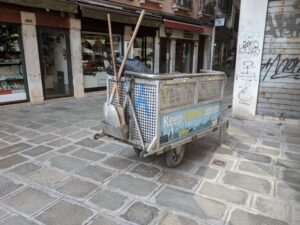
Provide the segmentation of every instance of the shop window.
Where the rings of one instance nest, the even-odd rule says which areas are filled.
[[[176,40],[176,52],[175,69],[177,72],[184,73],[190,73],[192,72],[193,62],[193,41],[183,40]]]
[[[108,34],[91,33],[83,32],[82,35],[82,61],[83,65],[84,85],[85,91],[89,91],[98,90],[106,87],[106,82],[107,74],[106,72],[107,68],[111,63],[111,56],[109,36]],[[122,41],[120,35],[113,35],[113,39],[114,51],[116,57],[121,56],[121,51],[122,47],[121,43]]]
[[[137,59],[145,63],[145,64],[150,70],[152,73],[154,70],[154,37],[148,36],[145,36],[141,37],[136,37],[136,38],[133,45],[133,58],[136,59]]]
[[[20,43],[20,28],[16,25],[0,24],[0,104],[11,102],[27,100],[26,87],[25,77],[24,64],[22,57],[22,51]]]

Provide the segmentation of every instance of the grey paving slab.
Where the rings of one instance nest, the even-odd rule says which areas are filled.
[[[17,210],[26,214],[31,215],[39,211],[43,208],[55,201],[57,198],[50,196],[50,195],[35,188],[30,187],[26,189],[21,191],[16,194],[11,196],[3,201],[4,204]]]
[[[70,138],[75,139],[77,140],[85,137],[92,136],[93,134],[92,132],[85,130],[81,131],[80,131],[68,136]]]
[[[244,143],[238,142],[232,147],[235,149],[239,151],[249,151],[251,147],[251,145]]]
[[[288,225],[288,223],[281,221],[268,217],[258,214],[251,213],[238,209],[235,209],[232,213],[229,222],[230,225],[241,225],[241,220],[243,224],[244,225],[259,225],[257,224],[264,225]]]
[[[2,139],[7,142],[14,143],[18,142],[23,139],[19,137],[14,135],[10,135],[8,136],[7,136],[3,138]]]
[[[4,216],[8,215],[9,212],[5,210],[2,208],[0,208],[0,218],[4,217]]]
[[[175,189],[171,188],[165,188],[156,196],[155,200],[158,204],[172,209],[176,209],[183,212],[196,216],[205,221],[209,223],[211,222],[214,224],[222,224],[222,219],[225,213],[226,208],[225,204],[212,200],[201,197],[190,193]]]
[[[36,161],[43,162],[50,160],[50,159],[55,157],[59,155],[60,154],[56,154],[58,153],[51,151],[53,152],[49,152],[44,154],[40,156],[35,158]]]
[[[271,199],[261,198],[263,197],[257,197],[255,200],[254,207],[263,214],[267,214],[269,217],[284,221],[287,221],[288,215],[288,207],[287,203],[283,202],[284,201],[279,201]]]
[[[269,163],[271,162],[272,158],[268,156],[254,153],[250,152],[239,151],[238,153],[238,157],[240,157],[240,158],[254,161],[258,162]]]
[[[95,148],[103,144],[105,142],[99,141],[101,140],[96,141],[91,138],[86,138],[78,142],[75,143],[78,145],[80,145],[84,147]]]
[[[226,184],[231,185],[237,187],[243,188],[248,190],[260,193],[264,193],[266,194],[270,193],[271,188],[271,184],[268,180],[264,179],[237,173],[226,171],[224,176],[223,178],[223,182]]]
[[[29,219],[19,215],[14,215],[7,217],[2,220],[0,220],[0,225],[38,225],[37,223],[30,220]]]
[[[146,196],[151,194],[158,186],[156,183],[129,175],[124,174],[120,174],[112,179],[108,184],[108,185],[119,189],[134,195],[142,196]]]
[[[61,129],[58,131],[53,133],[60,136],[67,136],[72,134],[76,132],[78,132],[79,129],[75,127],[68,127]]]
[[[275,176],[275,169],[276,169],[273,165],[269,164],[271,165],[260,163],[251,162],[245,161],[240,161],[239,166],[238,165],[239,170],[262,176],[272,177]]]
[[[278,170],[278,175],[277,173],[278,178],[283,180],[284,181],[295,184],[300,185],[300,171],[289,169],[281,168],[283,169]]]
[[[54,147],[61,147],[66,145],[70,143],[70,141],[66,139],[62,138],[60,139],[55,140],[45,143],[48,145]]]
[[[90,165],[85,168],[81,170],[76,173],[77,174],[80,176],[92,179],[99,182],[102,182],[116,173],[116,171],[102,167],[93,165]]]
[[[50,169],[44,169],[46,170],[39,171],[29,177],[30,180],[42,185],[49,187],[53,187],[59,184],[63,181],[67,179],[69,177],[68,175],[56,170]]]
[[[73,171],[79,168],[85,164],[86,164],[86,162],[82,160],[75,158],[62,155],[64,156],[58,156],[50,159],[49,161],[51,165],[52,166],[69,172],[72,171]]]
[[[42,135],[40,133],[32,130],[27,129],[29,130],[23,130],[16,133],[18,136],[23,137],[29,139]]]
[[[32,146],[26,143],[16,143],[18,144],[14,144],[4,148],[1,148],[0,155],[0,157],[4,157],[12,154],[15,153],[25,150],[31,147]]]
[[[56,189],[57,191],[62,193],[68,195],[78,198],[84,198],[91,193],[97,189],[98,187],[96,184],[86,181],[73,177],[71,179],[66,182],[61,186]]]
[[[218,170],[216,169],[211,168],[203,166],[200,166],[196,172],[195,174],[202,177],[210,179],[212,179],[216,178],[216,177],[218,174]]]
[[[28,141],[35,144],[39,144],[43,143],[48,142],[54,139],[57,139],[59,136],[51,134],[46,134],[44,135],[43,135],[33,138],[29,140]]]
[[[159,225],[198,225],[198,223],[196,221],[184,216],[177,214],[173,212],[169,212],[165,214],[159,223]]]
[[[108,158],[104,161],[102,162],[105,164],[116,169],[121,170],[128,168],[129,166],[133,164],[133,162],[123,158],[119,157],[117,157],[113,156]]]
[[[10,134],[6,133],[0,131],[0,138],[5,138],[3,137],[10,136],[8,135]]]
[[[91,210],[80,205],[63,200],[55,204],[43,212],[39,215],[35,217],[38,221],[40,221],[45,224],[50,225],[56,225],[60,224],[67,225],[80,225],[82,224],[90,218],[93,214]],[[65,216],[68,215],[70,216]]]
[[[226,202],[230,202],[235,204],[244,205],[246,203],[248,196],[247,192],[237,189],[230,188],[226,186],[208,182],[204,182],[201,187],[198,194],[202,194],[213,198],[220,199]]]
[[[63,154],[68,153],[75,150],[79,148],[79,146],[71,145],[63,147],[56,151]]]
[[[131,222],[142,225],[147,225],[153,221],[158,214],[159,210],[156,208],[152,206],[150,206],[141,202],[135,202],[134,204],[130,206],[130,208],[121,216],[125,219]]]
[[[273,148],[280,149],[280,142],[271,141],[267,140],[263,140],[261,144],[263,146],[272,147]]]
[[[122,223],[119,223],[112,218],[108,217],[109,216],[98,215],[98,216],[93,219],[92,219],[91,223],[88,224],[91,225],[115,225],[120,224]],[[124,223],[122,222],[123,225]]]
[[[107,155],[105,154],[96,152],[81,148],[81,149],[78,150],[72,153],[72,155],[82,159],[84,159],[92,161],[97,161],[105,157]]]
[[[285,136],[285,141],[288,143],[296,145],[300,145],[300,138],[298,137],[291,137],[287,136],[286,138]]]
[[[89,201],[101,208],[103,208],[108,209],[113,211],[117,210],[122,207],[125,203],[127,199],[125,196],[116,192],[111,191],[107,189],[102,189],[98,191],[90,198],[90,200]]]
[[[19,189],[24,186],[24,185],[20,183],[16,183],[16,182],[6,177],[0,175],[0,198],[1,198]]]
[[[292,161],[281,159],[277,159],[277,161],[275,163],[276,165],[287,168],[292,169],[300,170],[300,163],[298,162]]]
[[[234,152],[235,151],[230,148],[222,147],[218,147],[212,152],[220,154],[229,155],[233,156]]]
[[[195,187],[198,183],[198,179],[197,179],[193,177],[178,173],[169,170],[167,171],[163,171],[163,173],[159,176],[158,180],[159,182],[171,185],[177,186],[182,188],[189,189],[189,190]]]
[[[287,147],[288,151],[299,153],[300,153],[300,145],[288,144],[287,143]]]
[[[53,148],[43,145],[39,145],[35,147],[21,153],[32,157],[35,157],[48,152],[52,150],[53,150]]]
[[[9,144],[10,143],[5,142],[0,140],[0,144],[1,148],[7,147]]]
[[[280,152],[278,149],[270,148],[263,147],[259,146],[260,147],[256,147],[255,152],[259,153],[264,154],[270,155],[277,156],[281,153]]]
[[[113,153],[126,149],[126,152],[128,152],[129,150],[127,146],[122,145],[114,143],[106,143],[96,149],[102,152],[111,153]],[[133,148],[132,151],[130,151],[130,153],[134,153]]]
[[[0,160],[0,169],[6,169],[14,166],[24,162],[28,160],[28,159],[22,156],[15,154],[17,155],[12,155],[7,157]]]
[[[298,203],[299,205],[300,203],[300,187],[297,185],[290,184],[286,183],[279,182],[278,184],[277,182],[276,195],[283,200],[289,201],[293,201]]]
[[[10,173],[11,173],[21,177],[24,177],[29,175],[33,173],[42,168],[42,167],[33,163],[29,162],[27,163],[25,163],[12,169],[7,172]]]
[[[292,160],[300,162],[300,154],[293,153],[289,152],[286,152],[285,155],[289,160]]]
[[[157,175],[160,171],[161,170],[156,167],[152,166],[143,164],[139,164],[137,165],[130,170],[131,173],[137,174],[141,176],[148,177],[146,178],[151,178]]]

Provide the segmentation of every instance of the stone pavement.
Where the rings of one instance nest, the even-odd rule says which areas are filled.
[[[75,225],[79,224],[98,225],[126,224],[193,225],[223,224],[240,225],[271,225],[300,224],[300,128],[296,126],[244,121],[231,120],[229,132],[223,145],[218,148],[216,138],[212,135],[190,144],[184,162],[178,169],[166,169],[163,158],[159,157],[151,163],[144,163],[138,160],[131,147],[106,138],[96,141],[92,140],[93,134],[100,129],[100,121],[102,117],[102,104],[105,100],[104,96],[90,96],[80,99],[67,99],[45,103],[45,105],[0,107],[0,224],[11,225],[55,224],[62,225]]]

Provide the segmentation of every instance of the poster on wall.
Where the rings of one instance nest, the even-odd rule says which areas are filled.
[[[220,117],[220,110],[221,108],[220,103],[211,103],[213,104],[208,104],[192,108],[174,112],[167,113],[162,115],[160,119],[160,144],[162,145],[171,143],[185,138],[195,133],[206,130],[218,124]]]

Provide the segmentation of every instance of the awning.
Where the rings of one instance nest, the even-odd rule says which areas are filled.
[[[111,16],[111,21],[126,24],[131,24],[136,25],[139,14],[138,12],[132,12],[124,11],[126,10],[121,11],[118,9],[109,8],[101,7],[93,5],[85,4],[80,4],[79,3],[82,14],[83,18],[84,17],[102,20],[107,20],[107,14],[108,12]],[[144,18],[141,25],[143,26],[154,27],[158,27],[161,23],[161,17],[149,15],[145,14]]]
[[[58,11],[62,11],[72,13],[76,13],[78,12],[77,8],[77,4],[75,0],[61,1],[63,0],[0,0],[0,2],[19,5],[24,6],[37,8],[41,8]]]
[[[164,19],[164,24],[165,28],[169,28],[173,29],[182,30],[193,32],[203,33],[204,31],[204,27],[202,26],[191,24],[180,22],[168,20]]]

